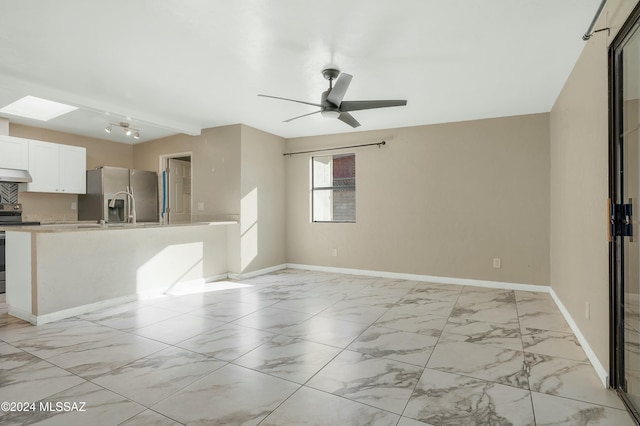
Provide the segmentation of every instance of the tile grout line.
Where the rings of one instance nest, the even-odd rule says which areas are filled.
[[[526,355],[524,351],[524,347],[525,347],[522,330],[522,325],[520,321],[520,314],[518,304],[517,296],[514,290],[514,301],[518,322],[518,330],[522,347],[523,359],[523,366],[525,370],[527,377],[527,384],[530,402],[534,423],[535,426],[537,423],[536,418],[536,414],[535,405],[533,401],[533,394],[531,390],[530,375],[530,367],[527,363],[526,359]]]
[[[366,353],[361,352],[356,349],[347,349],[351,344],[361,338],[363,334],[373,327],[378,326],[378,321],[392,309],[399,306],[399,301],[406,297],[419,286],[416,284],[405,292],[403,296],[396,302],[388,305],[389,307],[372,322],[368,324],[356,323],[365,326],[364,330],[351,340],[343,347],[338,347],[317,341],[317,343],[327,346],[333,347],[340,350],[330,360],[323,364],[321,368],[302,384],[258,370],[236,364],[236,361],[243,356],[260,348],[269,343],[268,341],[262,343],[256,347],[237,357],[231,361],[220,360],[214,356],[178,346],[176,346],[185,341],[227,325],[231,325],[242,327],[253,328],[232,323],[251,314],[268,308],[270,306],[260,306],[258,310],[248,314],[241,316],[230,321],[221,321],[215,318],[210,319],[223,323],[204,332],[172,344],[151,338],[136,334],[135,331],[145,327],[150,326],[182,316],[191,314],[193,311],[181,312],[173,317],[148,324],[143,327],[126,330],[120,329],[93,321],[75,317],[74,318],[98,326],[107,328],[112,330],[157,342],[167,346],[131,361],[110,371],[116,371],[138,361],[152,356],[168,348],[176,348],[204,356],[205,357],[211,359],[220,361],[224,364],[212,371],[198,378],[154,404],[154,405],[181,392],[186,388],[231,364],[239,368],[243,368],[272,377],[292,383],[296,384],[298,388],[286,398],[277,405],[260,423],[264,421],[303,387],[316,390],[331,395],[338,397],[351,402],[364,405],[396,415],[398,414],[372,405],[308,386],[309,381],[313,379],[339,356],[348,351],[356,352],[367,356],[371,356]],[[431,352],[424,366],[419,366],[422,370],[421,374],[416,383],[399,416],[398,422],[400,422],[415,391],[416,390],[421,378],[425,373],[427,366],[439,344],[442,343],[443,333],[452,317],[455,308],[464,292],[464,289],[469,286],[460,286],[462,287],[455,300],[452,308],[445,320],[443,328],[441,329]],[[146,409],[157,413],[166,416],[144,405],[108,389],[94,382],[93,380],[109,373],[109,371],[92,379],[87,379],[66,369],[53,364],[45,359],[25,350],[15,346],[8,342],[4,342],[9,346],[58,368],[72,375],[83,379],[84,383],[89,382],[98,387],[113,393],[122,397],[126,400],[138,404]],[[361,289],[342,297],[331,305],[320,311],[313,314],[304,313],[311,316],[301,322],[303,323],[315,318],[326,318],[320,315],[320,314],[336,304],[345,301],[349,295],[354,294],[367,288],[372,288],[379,289],[373,285],[379,282],[384,278],[379,278]],[[521,307],[515,294],[512,289],[514,296],[514,301],[518,322],[518,331],[520,334],[520,341],[522,348],[523,358],[527,354],[524,347],[525,343],[523,337],[520,310]],[[541,392],[540,394],[574,401],[587,404],[600,406],[611,409],[624,410],[606,405],[594,403],[574,398]],[[527,381],[531,407],[535,423],[535,408],[533,404],[533,393],[529,379],[530,372],[527,368]],[[322,289],[324,285],[328,284],[332,281],[337,281],[340,277],[331,280],[315,282],[307,288],[303,287],[302,289]],[[275,336],[283,336],[297,340],[305,340],[304,337],[289,336],[275,332],[262,329],[256,329]],[[271,283],[262,288],[265,289],[275,286],[280,286],[284,287],[290,283],[285,282],[279,283]],[[497,383],[504,386],[510,386],[501,383],[480,379],[462,374],[454,373],[464,377],[468,377],[490,383]],[[570,358],[558,357],[551,358],[560,358],[582,363],[587,363],[589,362],[577,361]],[[229,300],[229,303],[242,303],[242,300]],[[395,362],[416,366],[415,364],[392,360]],[[80,385],[76,385],[56,393],[61,393]],[[391,360],[391,358],[383,357],[373,357],[375,358]],[[291,298],[286,298],[281,300],[295,300]],[[224,299],[216,303],[227,302]],[[134,418],[141,413],[138,413],[130,418]],[[384,285],[378,288],[384,290]],[[363,306],[377,306],[364,304]],[[175,311],[161,307],[162,309]],[[399,329],[395,331],[406,331]],[[562,333],[570,335],[573,333]],[[291,311],[293,312],[302,313],[298,311]],[[514,386],[517,389],[523,389]]]

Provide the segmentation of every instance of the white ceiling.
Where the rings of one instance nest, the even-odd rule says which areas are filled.
[[[13,122],[128,143],[137,142],[115,131],[110,136],[103,131],[108,122],[128,121],[142,132],[141,142],[177,133],[198,134],[202,128],[241,123],[287,138],[292,137],[400,127],[550,111],[585,42],[581,39],[601,0],[325,0],[321,1],[287,0],[113,0],[106,2],[79,0],[36,1],[0,0],[0,107],[29,94],[77,106],[81,109],[45,123],[3,115]],[[261,93],[317,103],[328,86],[320,71],[330,64],[354,76],[344,100],[408,99],[407,107],[352,112],[362,126],[355,130],[340,121],[315,115],[287,123],[282,120],[314,111],[315,107],[255,96]]]

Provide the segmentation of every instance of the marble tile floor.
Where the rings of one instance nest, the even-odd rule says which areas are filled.
[[[573,334],[548,294],[293,270],[284,270],[238,282],[210,283],[203,292],[146,299],[36,327],[8,315],[4,299],[0,295],[0,401],[34,403],[25,408],[0,412],[0,424],[5,425],[372,425],[634,425],[618,397],[603,386]]]

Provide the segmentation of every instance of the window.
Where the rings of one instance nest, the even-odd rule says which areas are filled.
[[[355,222],[355,188],[356,184],[355,165],[355,154],[328,155],[312,157],[312,222]]]

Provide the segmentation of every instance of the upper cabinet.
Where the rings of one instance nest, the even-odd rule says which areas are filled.
[[[0,168],[7,168],[28,170],[32,177],[32,182],[18,185],[20,191],[37,192],[86,194],[86,148],[0,135]]]
[[[0,168],[21,169],[23,170],[28,169],[28,145],[26,140],[19,138],[1,135],[0,136]]]
[[[60,161],[60,187],[63,192],[82,194],[86,194],[86,148],[66,145],[60,145],[59,157]]]
[[[59,151],[59,145],[52,143],[37,141],[28,141],[29,147],[29,164],[28,169],[33,179],[31,183],[21,185],[21,190],[35,192],[60,192],[59,178],[60,174]]]
[[[31,183],[20,184],[20,191],[37,192],[62,193],[82,194],[86,193],[86,148],[52,143],[32,140],[28,140],[28,170],[33,179]]]

